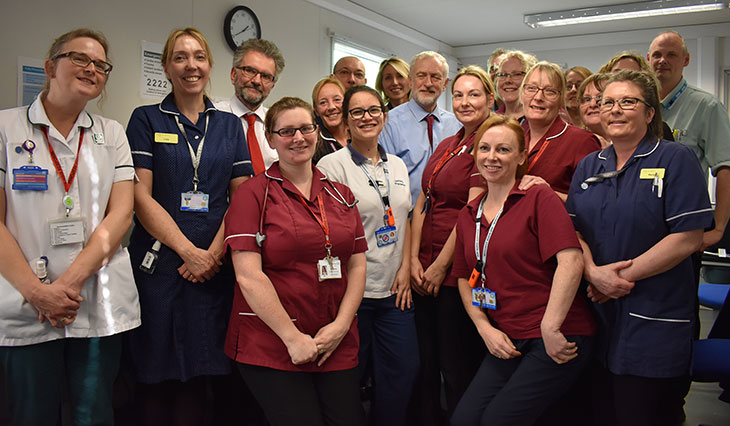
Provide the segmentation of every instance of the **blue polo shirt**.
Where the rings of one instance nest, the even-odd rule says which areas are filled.
[[[616,170],[616,156],[613,146],[590,154],[581,161],[573,177],[566,206],[576,229],[590,247],[596,266],[635,258],[648,250],[669,234],[707,228],[712,225],[713,215],[699,162],[690,149],[678,143],[657,140],[655,136],[647,134],[626,164],[626,170],[620,176],[586,184],[585,180],[598,174]],[[691,260],[687,258],[667,271],[639,281],[628,295],[602,304],[593,303],[600,328],[600,358],[612,373],[657,378],[677,377],[688,372],[695,324],[694,303],[696,291]],[[654,175],[664,172],[662,197],[658,196]]]
[[[462,126],[451,112],[445,111],[437,106],[433,112],[434,120],[432,137],[433,145],[429,143],[426,117],[430,114],[414,101],[414,99],[389,111],[384,128],[379,137],[379,142],[387,152],[400,157],[406,164],[409,173],[412,201],[414,206],[421,191],[421,182],[424,169],[429,159],[440,142],[447,137],[454,135]]]

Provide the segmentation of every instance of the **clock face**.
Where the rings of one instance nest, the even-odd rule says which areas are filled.
[[[230,47],[234,50],[245,41],[252,38],[261,38],[261,28],[258,19],[253,11],[247,7],[243,6],[237,6],[227,13],[224,23],[224,32],[226,40]]]

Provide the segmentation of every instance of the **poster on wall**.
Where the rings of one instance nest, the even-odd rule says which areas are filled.
[[[36,97],[42,90],[45,82],[44,61],[40,59],[22,57],[18,57],[17,106],[21,106],[30,105]]]
[[[142,97],[151,99],[160,100],[166,96],[171,90],[171,85],[164,73],[161,60],[163,45],[158,43],[149,42],[143,40],[141,52],[141,70],[140,93]]]

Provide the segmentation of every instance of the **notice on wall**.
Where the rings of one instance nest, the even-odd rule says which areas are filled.
[[[40,59],[22,57],[18,57],[17,106],[30,105],[42,90],[45,82],[44,61]]]
[[[142,40],[141,53],[141,70],[140,93],[142,97],[159,100],[165,97],[171,90],[171,85],[164,73],[161,60],[163,45],[157,43],[149,42]]]

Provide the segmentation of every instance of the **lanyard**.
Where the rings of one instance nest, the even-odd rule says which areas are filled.
[[[68,181],[53,148],[50,142],[48,134],[48,128],[44,126],[40,126],[48,146],[52,161],[55,168],[63,184],[66,194],[69,191],[77,172],[81,146],[83,141],[85,129],[81,127],[76,157],[68,178]]]
[[[435,177],[444,166],[450,160],[455,156],[460,155],[468,149],[467,144],[459,145],[453,150],[445,152],[439,160],[436,165],[428,181],[425,193],[426,197],[426,203],[425,201],[422,213],[428,212],[431,196],[432,184]]]
[[[320,209],[321,215],[321,220],[308,205],[302,196],[298,194],[297,195],[300,201],[311,214],[320,226],[324,232],[325,236],[325,247],[327,251],[327,257],[330,258],[332,245],[329,236],[329,226],[325,211],[324,204],[322,200],[321,191],[317,196],[317,201]]]
[[[486,262],[488,246],[493,232],[500,217],[503,211],[504,206],[502,206],[495,216],[489,228],[483,247],[482,252],[480,257],[479,243],[481,224],[481,220],[483,209],[483,205],[487,197],[485,196],[480,203],[477,213],[476,220],[475,243],[475,252],[477,260],[476,268],[480,270],[482,287],[484,287],[485,279],[484,269],[486,266]]]
[[[568,125],[566,122],[565,128],[561,132],[556,135],[546,138],[534,158],[529,162],[527,171],[528,175],[529,173],[540,158],[551,142],[555,138],[560,135],[564,132]]]
[[[393,213],[390,204],[391,187],[390,184],[388,167],[385,161],[381,161],[382,164],[386,182],[387,182],[388,192],[385,196],[382,195],[377,182],[369,173],[364,165],[360,163],[360,167],[368,178],[374,188],[377,192],[384,210],[384,214],[383,218],[385,226],[394,226],[395,224]]]
[[[178,128],[186,140],[189,151],[191,157],[192,163],[194,169],[193,186],[193,191],[197,193],[197,188],[199,181],[198,174],[198,170],[202,154],[204,142],[207,132],[209,121],[207,113],[206,115],[206,122],[203,136],[198,145],[197,152],[194,152],[186,133],[186,132],[179,120],[179,116],[175,115],[175,120]]]
[[[637,156],[635,156],[628,162],[619,170],[612,171],[599,173],[584,180],[581,184],[581,188],[584,190],[588,189],[589,184],[600,183],[607,179],[613,178],[619,176],[625,172],[632,164],[636,162],[640,158]]]
[[[664,109],[668,111],[678,99],[686,88],[687,88],[687,82],[685,81],[683,85],[680,89],[664,107]]]

